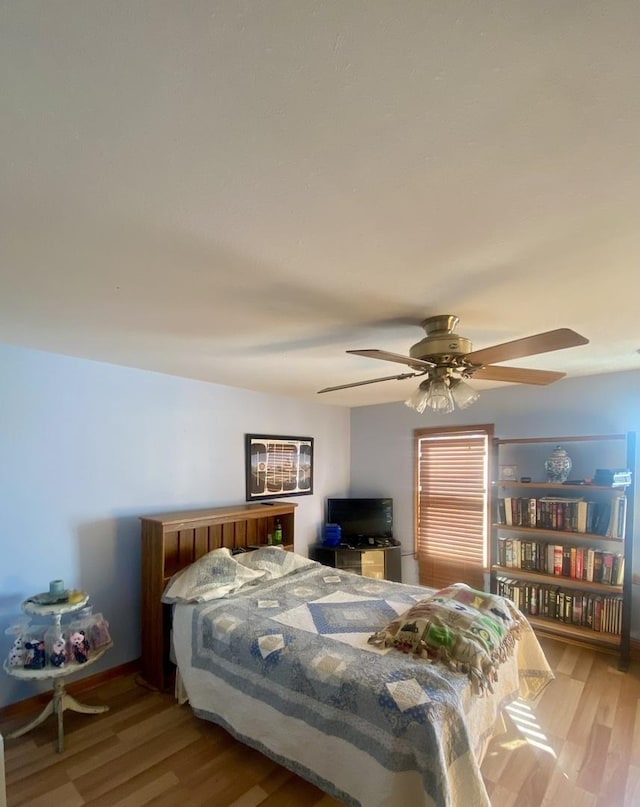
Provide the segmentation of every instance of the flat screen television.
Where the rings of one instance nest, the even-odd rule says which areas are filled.
[[[327,523],[340,524],[342,541],[347,541],[359,538],[368,538],[372,537],[393,538],[393,498],[327,498]]]

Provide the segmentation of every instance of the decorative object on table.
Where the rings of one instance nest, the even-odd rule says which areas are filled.
[[[103,647],[108,646],[112,643],[112,641],[109,630],[109,623],[104,618],[102,614],[98,613],[92,617],[92,620],[90,630],[90,645],[93,650],[98,650]]]
[[[554,449],[551,454],[546,460],[544,466],[547,473],[548,481],[552,483],[563,483],[567,480],[572,468],[572,461],[566,450],[558,444]]]
[[[5,629],[4,634],[10,636],[14,636],[12,646],[7,657],[6,663],[8,667],[15,668],[23,668],[26,654],[25,642],[28,636],[28,632],[31,621],[29,617],[20,617],[11,625]]]
[[[517,477],[517,465],[513,464],[500,464],[500,480],[505,481],[516,481]]]
[[[92,606],[88,605],[78,611],[77,616],[69,625],[69,633],[83,633],[88,643],[88,648],[89,652],[96,651],[103,647],[111,645],[112,641],[108,628],[108,623],[101,613],[94,614]]]
[[[336,547],[340,545],[342,532],[340,524],[331,523],[327,523],[324,527],[323,545],[329,547]]]
[[[7,663],[9,667],[24,667],[25,653],[24,639],[21,633],[15,636],[12,647],[9,652]]]
[[[55,621],[52,625],[48,627],[44,634],[44,638],[46,658],[48,663],[55,667],[59,667],[63,666],[67,658],[67,641],[61,625]]]
[[[43,669],[46,665],[45,643],[43,638],[31,638],[25,642],[25,651],[24,669],[36,670]]]
[[[44,592],[31,596],[31,601],[37,605],[52,605],[69,602],[69,592],[65,590],[59,593]]]
[[[52,666],[59,668],[65,665],[67,658],[67,654],[66,639],[63,634],[54,639],[51,651],[49,655],[49,659]]]
[[[86,663],[89,657],[89,652],[90,646],[85,633],[83,630],[78,630],[71,633],[69,640],[71,652],[76,663],[81,664]]]
[[[314,439],[310,437],[300,437],[245,434],[245,447],[246,495],[247,501],[259,499],[307,495],[313,494],[313,455]]]
[[[64,581],[60,579],[50,581],[49,587],[49,593],[52,595],[59,596],[67,593],[64,585]]]

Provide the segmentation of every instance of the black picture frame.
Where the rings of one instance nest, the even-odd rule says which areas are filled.
[[[313,476],[314,438],[310,437],[253,434],[245,434],[246,501],[307,495],[313,494]]]

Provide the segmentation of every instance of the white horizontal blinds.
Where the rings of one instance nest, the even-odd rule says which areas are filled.
[[[484,586],[484,571],[487,565],[487,492],[489,437],[488,431],[454,431],[436,432],[418,437],[417,472],[418,476],[416,541],[421,584],[441,588],[453,582],[463,582],[481,590]]]

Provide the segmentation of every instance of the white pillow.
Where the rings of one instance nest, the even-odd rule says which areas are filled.
[[[292,572],[315,564],[314,561],[286,550],[278,546],[265,546],[256,550],[243,553],[235,556],[236,560],[248,570],[255,570],[264,574],[263,580],[273,580],[284,576]]]
[[[179,602],[203,602],[221,598],[238,590],[243,586],[264,576],[264,571],[247,567],[239,563],[228,548],[220,548],[210,552],[173,576],[167,585],[162,596],[162,601],[169,604]]]

